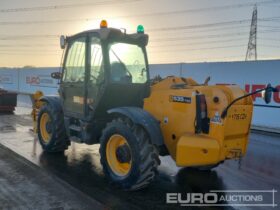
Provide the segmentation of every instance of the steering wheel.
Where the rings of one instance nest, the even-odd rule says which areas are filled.
[[[139,63],[140,64],[139,60],[135,60],[133,64],[134,68],[138,70],[140,69]]]
[[[138,61],[140,60],[135,60],[133,64],[134,67],[139,67],[140,62]]]

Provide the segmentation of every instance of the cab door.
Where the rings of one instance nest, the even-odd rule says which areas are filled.
[[[85,35],[84,37],[79,37],[73,40],[70,40],[66,54],[66,57],[64,62],[63,71],[63,75],[62,82],[60,86],[60,93],[63,103],[64,112],[66,116],[74,117],[79,118],[84,116],[85,92],[85,86],[86,64],[86,41],[87,39]]]
[[[96,37],[95,35],[91,35],[89,39],[89,61],[90,65],[87,84],[87,108],[86,113],[89,114],[93,114],[95,111],[98,104],[98,100],[102,94],[102,90],[104,90],[105,80],[105,75],[103,57],[103,53],[100,38]]]

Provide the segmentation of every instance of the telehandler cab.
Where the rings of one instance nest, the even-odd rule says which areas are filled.
[[[36,104],[34,113],[34,119],[37,123],[36,131],[43,150],[49,152],[61,152],[67,149],[71,141],[79,143],[92,144],[100,144],[101,163],[106,176],[112,183],[126,190],[136,190],[147,186],[155,177],[160,160],[159,155],[171,155],[178,166],[206,167],[210,169],[227,159],[240,158],[245,155],[249,136],[253,108],[252,99],[244,91],[237,86],[208,86],[207,81],[203,84],[199,84],[190,78],[170,77],[151,81],[150,79],[146,48],[148,37],[144,32],[144,28],[140,25],[136,34],[128,34],[124,31],[107,27],[106,21],[102,21],[100,29],[86,31],[70,37],[61,37],[61,46],[65,51],[62,72],[53,73],[52,77],[60,80],[59,96],[41,96],[38,92]],[[269,102],[273,88],[269,86],[264,89],[266,100]]]

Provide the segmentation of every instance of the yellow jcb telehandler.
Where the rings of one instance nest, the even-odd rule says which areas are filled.
[[[124,31],[107,27],[106,21],[102,21],[100,29],[86,31],[70,37],[61,36],[61,46],[65,51],[62,67],[62,71],[53,73],[52,77],[59,80],[59,96],[43,96],[39,92],[36,96],[33,114],[39,141],[44,151],[51,152],[60,152],[67,149],[71,141],[79,143],[92,144],[100,144],[101,163],[106,176],[112,183],[126,190],[136,190],[146,187],[154,178],[160,161],[159,156],[170,155],[179,167],[205,167],[211,169],[227,159],[240,158],[245,155],[248,142],[253,109],[253,104],[250,95],[237,86],[215,85],[209,86],[207,81],[203,84],[199,84],[190,78],[170,77],[163,79],[159,78],[152,80],[150,78],[146,47],[148,43],[148,35],[144,33],[144,27],[139,25],[136,34],[128,34]],[[256,92],[263,91],[266,102],[270,101],[272,92],[277,90],[269,85],[265,88]]]

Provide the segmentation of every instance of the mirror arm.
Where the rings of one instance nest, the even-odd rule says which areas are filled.
[[[261,89],[255,91],[251,93],[249,93],[234,100],[223,110],[221,117],[223,120],[227,115],[227,113],[229,109],[233,104],[242,99],[255,94],[263,91],[267,89],[268,87]],[[269,88],[271,88],[270,86]]]

